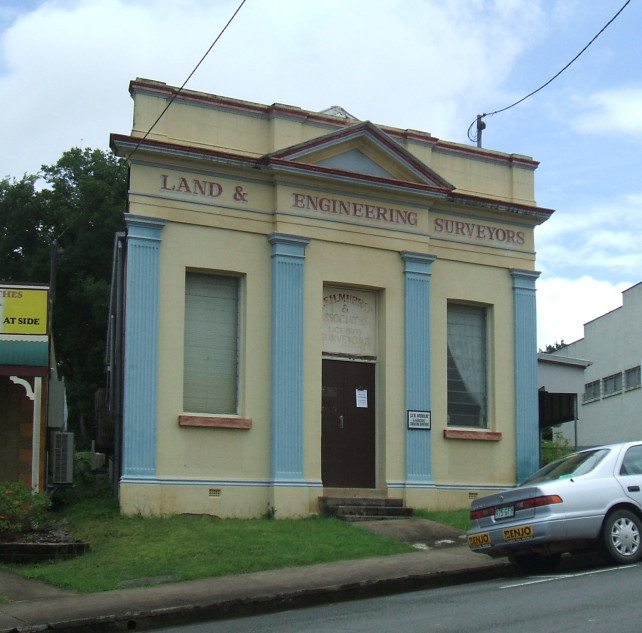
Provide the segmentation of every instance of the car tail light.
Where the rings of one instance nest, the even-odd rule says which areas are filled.
[[[494,515],[495,506],[489,506],[491,507],[477,509],[475,510],[471,510],[470,515],[470,520],[475,520],[483,518]]]
[[[562,498],[558,495],[547,495],[545,496],[541,496],[516,502],[514,505],[516,510],[527,509],[549,505],[553,504],[562,503]]]
[[[562,498],[558,495],[545,495],[532,498],[519,500],[507,505],[513,505],[516,511],[525,509],[529,509],[553,504],[562,503]],[[491,506],[470,511],[470,520],[476,520],[491,516],[494,516],[497,506]]]

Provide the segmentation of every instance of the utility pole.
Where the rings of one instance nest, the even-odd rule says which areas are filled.
[[[486,123],[482,120],[484,115],[478,114],[476,119],[477,139],[477,147],[480,148],[482,147],[482,132],[486,127]]]

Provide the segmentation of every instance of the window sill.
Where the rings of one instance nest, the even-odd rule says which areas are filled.
[[[444,438],[449,439],[479,440],[484,441],[500,441],[502,438],[502,433],[500,432],[477,429],[460,429],[448,428],[444,430]]]
[[[242,429],[248,429],[252,428],[252,419],[247,418],[216,416],[192,415],[179,415],[178,420],[179,426],[186,427],[217,428]]]

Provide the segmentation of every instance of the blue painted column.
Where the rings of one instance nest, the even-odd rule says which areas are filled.
[[[159,267],[161,232],[167,220],[126,214],[127,235],[126,309],[125,314],[123,424],[123,477],[152,477],[156,475],[156,425],[159,291]]]
[[[271,477],[274,483],[283,482],[290,484],[303,481],[303,380],[304,270],[305,248],[310,239],[302,237],[275,232],[267,236],[272,247],[271,346]]]
[[[515,414],[516,436],[516,478],[518,483],[522,481],[539,467],[539,426],[538,403],[537,358],[537,333],[535,283],[540,273],[535,271],[511,269],[510,273],[513,279],[515,357]]]
[[[405,297],[405,360],[406,410],[431,411],[431,406],[430,281],[431,276],[430,267],[435,260],[436,256],[404,251],[400,253],[404,263]],[[406,439],[406,481],[414,483],[428,483],[432,482],[431,457],[431,431],[427,430],[408,429],[404,419]]]

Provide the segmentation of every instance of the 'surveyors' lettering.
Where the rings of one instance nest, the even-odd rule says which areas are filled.
[[[510,229],[498,228],[492,226],[457,220],[453,220],[437,217],[434,221],[434,232],[488,241],[494,241],[508,244],[525,245],[525,235],[523,231],[517,231]]]

